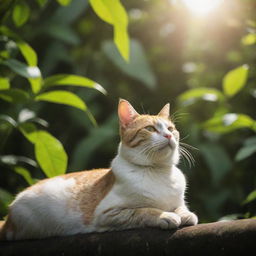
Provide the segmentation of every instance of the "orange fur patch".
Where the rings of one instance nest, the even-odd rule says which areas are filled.
[[[74,197],[72,201],[75,199],[79,202],[79,206],[83,213],[84,219],[84,224],[90,224],[93,218],[94,212],[97,206],[101,201],[104,198],[114,185],[115,179],[113,172],[109,169],[97,169],[93,170],[73,173],[62,176],[64,179],[73,178],[76,180],[76,184],[74,187],[72,192]]]

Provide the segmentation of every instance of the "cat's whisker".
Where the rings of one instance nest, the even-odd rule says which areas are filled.
[[[178,143],[182,146],[190,149],[199,151],[199,149],[186,143],[182,142]]]
[[[183,157],[187,160],[190,166],[190,169],[193,165],[194,167],[195,162],[194,158],[190,152],[185,148],[181,146],[180,147],[180,152]]]

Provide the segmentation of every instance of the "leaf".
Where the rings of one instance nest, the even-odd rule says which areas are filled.
[[[11,203],[14,198],[9,192],[1,188],[0,189],[0,202],[4,204],[6,207]]]
[[[40,166],[48,178],[63,174],[66,172],[67,164],[67,159],[68,161],[67,155],[61,143],[54,137],[50,134],[45,131],[40,131],[40,129],[37,133],[37,136],[35,144],[35,155],[38,162]]]
[[[69,5],[72,0],[57,0],[57,2],[61,5],[65,6]]]
[[[0,90],[10,89],[8,88],[10,88],[10,84],[9,79],[4,77],[0,77]]]
[[[93,128],[88,136],[81,140],[80,141],[77,145],[74,151],[71,165],[73,170],[74,169],[79,169],[84,168],[84,167],[88,162],[88,161],[94,152],[102,145],[106,145],[111,142],[115,138],[118,125],[117,120],[115,115],[111,115],[103,125],[97,128]]]
[[[21,52],[24,57],[26,61],[29,66],[37,66],[37,55],[33,48],[28,44],[25,42],[21,40],[17,40],[16,43]]]
[[[256,200],[256,190],[255,190],[251,192],[243,202],[243,204],[247,204],[255,200]]]
[[[130,56],[130,52],[129,37],[127,29],[123,29],[122,27],[117,25],[118,26],[114,26],[114,41],[117,48],[121,54],[121,55],[128,63]]]
[[[4,163],[2,164],[11,165],[17,165],[19,163],[25,163],[31,165],[29,166],[37,167],[37,163],[34,160],[24,156],[10,155],[4,155],[0,156],[0,162]]]
[[[11,117],[7,115],[2,115],[4,114],[0,115],[0,120],[4,120],[4,121],[9,123],[10,124],[14,127],[18,126],[17,125],[16,121]]]
[[[68,26],[64,26],[63,24],[58,24],[58,23],[56,24],[51,24],[49,28],[49,26],[45,27],[45,32],[55,39],[60,40],[66,43],[68,43],[72,45],[77,45],[80,43],[80,39],[78,35],[74,32],[72,28]]]
[[[2,99],[9,102],[14,103],[22,103],[28,100],[29,98],[29,94],[28,94],[24,91],[20,89],[9,89],[7,90],[0,90],[0,99]]]
[[[206,162],[208,166],[211,171],[213,181],[217,186],[222,179],[231,169],[232,165],[232,161],[223,147],[215,143],[206,143],[198,146],[198,147]]]
[[[28,123],[23,123],[19,124],[19,129],[26,138],[28,140],[33,144],[35,144],[35,143],[37,139],[37,130],[36,126],[32,123],[30,122],[26,122]]]
[[[98,16],[100,18],[104,21],[108,23],[113,25],[114,23],[112,16],[108,8],[105,3],[101,0],[90,0],[90,4],[92,7],[94,11]]]
[[[35,94],[39,92],[42,86],[42,81],[44,80],[40,77],[36,78],[28,78],[29,82],[31,86],[32,90]]]
[[[15,41],[17,46],[22,54],[26,61],[29,66],[37,66],[37,55],[33,48],[19,37],[18,35],[8,28],[4,26],[0,26],[0,32],[1,32],[7,36]]]
[[[58,90],[54,91],[48,92],[38,95],[35,99],[37,101],[46,101],[59,104],[63,104],[75,107],[80,109],[84,111],[88,108],[87,107],[83,101],[77,96],[74,94],[70,92]]]
[[[7,59],[9,60],[2,61],[0,64],[6,65],[7,66],[16,73],[24,77],[29,78],[37,78],[41,77],[41,73],[38,67],[37,66],[33,67],[30,67],[21,62],[14,59]]]
[[[127,61],[129,60],[130,51],[129,47],[130,41],[129,43],[128,26],[128,17],[127,13],[125,9],[119,0],[90,0],[90,3],[93,9],[98,16],[104,21],[108,23],[113,25],[114,29],[114,42],[119,52],[123,58]]]
[[[12,16],[14,23],[17,27],[19,27],[26,23],[30,15],[30,8],[26,3],[25,1],[22,2],[20,1],[16,3],[13,10]]]
[[[102,49],[105,54],[116,66],[118,68],[126,74],[140,81],[150,88],[152,89],[156,87],[156,78],[149,65],[145,55],[144,50],[141,45],[137,40],[131,40],[131,50],[130,59],[129,63],[123,60],[114,45],[111,41],[105,41],[102,45]]]
[[[248,34],[242,38],[242,43],[245,45],[251,45],[256,43],[256,34],[252,33],[250,33]]]
[[[38,162],[40,166],[44,172],[48,177],[52,177],[63,174],[66,172],[68,158],[66,153],[60,141],[47,132],[41,130],[37,130],[35,125],[31,123],[24,123],[19,126],[19,128],[22,133],[30,142],[34,144],[35,148],[35,155]]]
[[[238,129],[243,128],[249,128],[256,131],[256,121],[247,115],[243,114],[230,113],[218,116],[217,116],[203,123],[202,127],[207,130],[212,132],[219,133],[224,133],[231,132]]]
[[[44,80],[44,84],[42,85],[46,87],[51,86],[61,86],[65,85],[74,86],[78,86],[92,88],[97,90],[104,94],[106,94],[106,92],[104,88],[102,86],[90,79],[85,77],[75,75],[63,74],[59,74],[57,75],[51,76],[45,79]]]
[[[14,169],[16,173],[20,175],[26,180],[29,185],[33,185],[35,182],[35,181],[32,177],[29,171],[23,167],[19,166],[16,166]]]
[[[243,65],[239,67],[230,71],[224,76],[223,81],[223,88],[225,95],[231,97],[238,93],[245,85],[247,80],[248,72],[249,68],[248,65]]]
[[[240,161],[252,155],[256,152],[256,143],[255,145],[251,145],[242,147],[237,153],[235,157],[236,162],[237,161]]]
[[[224,96],[219,90],[211,88],[207,88],[201,87],[202,88],[197,88],[188,90],[180,95],[178,98],[179,102],[183,105],[185,106],[190,105],[194,103],[198,100],[202,100],[214,102],[218,100],[221,101],[225,100],[224,99]]]

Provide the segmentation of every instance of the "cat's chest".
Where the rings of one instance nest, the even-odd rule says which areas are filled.
[[[164,210],[170,210],[180,204],[180,203],[183,198],[185,187],[185,180],[183,174],[179,172],[165,173],[153,173],[146,170],[144,171],[146,172],[134,173],[129,176],[127,176],[125,182],[119,186],[119,195],[123,197],[125,201],[126,201],[130,204],[138,205],[142,207],[153,207],[158,208]]]

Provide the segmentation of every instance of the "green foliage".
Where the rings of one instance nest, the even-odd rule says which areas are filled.
[[[104,88],[102,86],[95,82],[90,79],[83,77],[75,75],[62,74],[58,74],[47,78],[44,81],[44,85],[45,87],[56,86],[62,86],[66,85],[73,86],[78,86],[91,88],[95,89],[104,94],[106,94],[106,92]]]
[[[243,65],[243,66],[237,68],[233,70],[228,72],[225,76],[223,80],[223,88],[224,92],[227,96],[231,97],[238,93],[245,85],[247,80],[248,72],[248,67],[247,65]]]
[[[67,162],[68,160],[67,155],[60,141],[47,132],[42,130],[37,130],[35,125],[28,122],[21,124],[19,128],[25,137],[34,145],[35,149],[35,156],[37,161],[44,172],[48,177],[52,177],[66,173]]]
[[[129,60],[129,47],[128,24],[128,17],[126,12],[120,1],[121,0],[90,0],[90,3],[96,14],[104,21],[112,25],[113,25],[114,31],[114,41],[116,46],[123,58],[127,61]]]
[[[29,185],[33,185],[36,181],[32,178],[30,172],[25,168],[20,166],[16,166],[14,169],[16,173],[22,176],[26,181]]]
[[[245,140],[243,144],[243,147],[240,148],[235,157],[236,161],[240,161],[246,159],[246,158],[251,156],[252,155],[256,152],[256,135]]]
[[[108,41],[103,42],[103,43],[102,47],[103,51],[106,55],[116,66],[118,68],[126,74],[142,82],[151,89],[154,89],[156,86],[156,80],[155,76],[150,67],[148,63],[143,49],[141,45],[138,41],[134,40],[131,40],[131,44],[130,47],[131,49],[129,62],[124,61],[118,53],[112,42]]]
[[[237,129],[244,128],[249,128],[255,131],[256,131],[256,121],[247,115],[243,114],[229,113],[226,114],[214,117],[204,123],[203,124],[204,129],[208,130],[209,131],[220,133],[226,133],[231,132]]]
[[[37,101],[46,101],[60,104],[64,104],[78,108],[85,111],[87,108],[85,104],[79,97],[74,94],[70,92],[58,90],[57,90],[55,91],[54,91],[43,93],[39,95],[34,99]]]
[[[180,95],[178,99],[181,104],[182,105],[186,106],[194,103],[198,100],[203,100],[213,102],[220,100],[218,101],[223,101],[225,98],[223,94],[218,90],[213,88],[194,88],[196,89],[192,89],[188,90]]]
[[[80,86],[94,89],[102,93],[106,93],[102,86],[88,78],[76,75],[64,74],[55,75],[44,79],[38,66],[38,60],[37,55],[33,48],[10,29],[5,26],[0,26],[0,33],[5,36],[7,45],[9,41],[15,48],[19,50],[26,63],[19,60],[12,52],[12,48],[7,48],[0,55],[0,67],[8,67],[13,73],[8,76],[0,78],[1,86],[0,95],[0,99],[8,102],[14,106],[19,103],[18,111],[14,116],[2,115],[0,119],[6,122],[8,126],[4,128],[9,135],[11,131],[10,127],[16,129],[20,129],[23,134],[34,146],[35,156],[38,163],[47,177],[51,177],[65,173],[67,167],[68,157],[61,142],[46,131],[41,130],[36,127],[35,123],[44,126],[49,126],[46,121],[36,116],[35,112],[19,110],[21,105],[34,104],[40,101],[46,101],[60,104],[64,104],[78,108],[86,112],[95,124],[95,120],[87,108],[85,102],[72,92],[56,90],[44,92],[54,86]],[[13,7],[12,17],[14,22],[17,27],[24,25],[27,21],[30,15],[30,7],[25,1],[16,3]],[[27,79],[31,87],[31,91],[28,89],[12,88],[11,81],[15,76],[21,76]],[[21,174],[30,185],[34,182],[28,170],[21,166],[16,166],[14,169],[16,173]],[[13,165],[15,161],[9,162],[3,156],[1,162],[8,165]],[[23,113],[30,115],[32,114],[32,118],[20,118]],[[68,5],[70,1],[57,1],[63,5]],[[39,4],[42,8],[46,3],[39,0]],[[15,115],[19,117],[15,120]],[[28,122],[29,120],[34,122],[34,123]]]
[[[13,19],[14,24],[18,27],[19,27],[25,24],[27,21],[30,15],[30,9],[26,2],[24,1],[20,1],[16,3],[13,9],[12,17]]]

